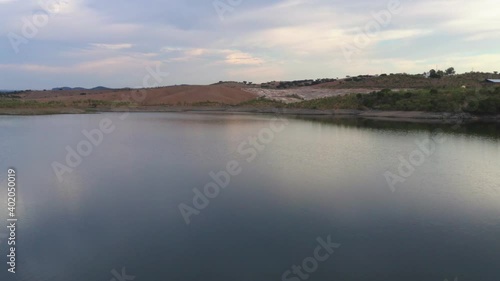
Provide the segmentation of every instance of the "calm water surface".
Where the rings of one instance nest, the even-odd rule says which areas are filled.
[[[273,116],[152,113],[135,113],[120,121],[120,114],[72,115],[26,117],[0,117],[0,181],[4,181],[8,167],[16,167],[18,179],[18,262],[16,276],[7,273],[6,228],[0,227],[0,280],[109,281],[115,278],[112,269],[135,277],[134,281],[174,280],[185,281],[233,281],[282,280],[283,273],[312,256],[320,237],[342,245],[326,260],[319,264],[306,280],[429,280],[500,280],[500,127],[494,124],[440,125],[401,123],[352,119],[311,119],[290,117],[288,125],[280,132],[248,163],[248,155],[238,153],[238,148],[248,148],[245,142],[269,127]],[[212,180],[208,173],[224,170],[229,160],[238,162],[242,171],[198,214],[190,217],[191,223],[187,226],[179,210],[179,204],[193,205],[194,188],[201,189]],[[51,166],[53,162],[65,163],[67,145],[74,148],[85,138],[81,131],[99,128],[99,122],[108,117],[116,128],[71,172],[64,174],[60,183]],[[399,182],[391,190],[384,175],[387,171],[396,174],[401,161],[418,152],[417,142],[437,138],[441,141],[404,182]],[[0,194],[0,225],[7,225],[5,181]],[[299,281],[305,279],[291,273],[287,280]]]

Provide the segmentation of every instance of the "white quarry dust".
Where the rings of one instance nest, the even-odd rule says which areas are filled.
[[[365,94],[370,93],[378,90],[374,89],[325,89],[309,87],[300,87],[302,88],[286,89],[273,89],[251,88],[243,88],[242,90],[250,92],[274,100],[281,101],[286,103],[290,103],[299,102],[302,100],[309,100],[328,97],[335,96],[339,96],[352,93],[358,93]]]

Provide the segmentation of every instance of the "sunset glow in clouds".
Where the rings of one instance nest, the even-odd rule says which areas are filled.
[[[132,87],[141,85],[145,67],[159,63],[171,74],[164,84],[203,84],[226,80],[262,82],[273,80],[286,80],[397,72],[420,73],[433,67],[444,68],[453,65],[458,72],[477,71],[500,71],[500,12],[497,1],[489,0],[472,1],[452,0],[398,1],[398,13],[393,13],[388,21],[376,28],[372,28],[369,38],[361,47],[356,43],[366,32],[366,26],[395,1],[380,1],[284,0],[280,1],[246,0],[222,0],[218,2],[193,0],[98,1],[94,0],[0,0],[1,33],[0,56],[0,89],[41,89],[62,86],[77,86],[90,87],[101,85],[112,87]],[[355,52],[346,60],[345,46],[357,46]],[[221,7],[226,7],[221,18]]]

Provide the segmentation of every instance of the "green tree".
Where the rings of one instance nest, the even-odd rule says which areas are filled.
[[[438,73],[435,69],[431,69],[429,72],[429,77],[432,78],[441,78],[438,74]]]
[[[449,68],[445,71],[446,75],[454,75],[456,73],[454,67],[451,67]]]

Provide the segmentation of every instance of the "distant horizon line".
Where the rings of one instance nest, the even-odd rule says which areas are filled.
[[[100,86],[88,87],[83,87],[79,86],[73,87],[67,86],[53,87],[49,89],[47,88],[43,88],[35,89],[37,88],[27,89],[0,89],[0,93],[12,92],[19,91],[53,91],[59,89],[69,88],[72,90],[93,90],[99,88],[103,88],[111,90],[132,89],[143,89],[146,87],[110,87],[99,85]],[[275,82],[299,81],[304,80],[331,79],[341,80],[351,78],[353,77],[368,76],[378,77],[382,75],[420,75],[430,73],[426,71],[422,73],[413,73],[413,74],[404,72],[394,73],[367,74],[352,75],[347,75],[341,78],[338,77],[334,78],[309,78],[289,80],[272,80],[264,82],[255,83],[251,81],[248,81],[254,85],[258,85],[266,83]],[[247,82],[247,80],[238,81],[232,80],[219,80],[218,82],[214,82],[209,84],[188,84],[184,83],[158,86],[151,88],[156,88],[178,86],[202,86],[215,85],[221,82],[226,83],[242,83]],[[499,75],[498,71],[489,72],[473,71],[468,72],[460,73],[451,74],[453,75],[475,74],[486,74]]]

